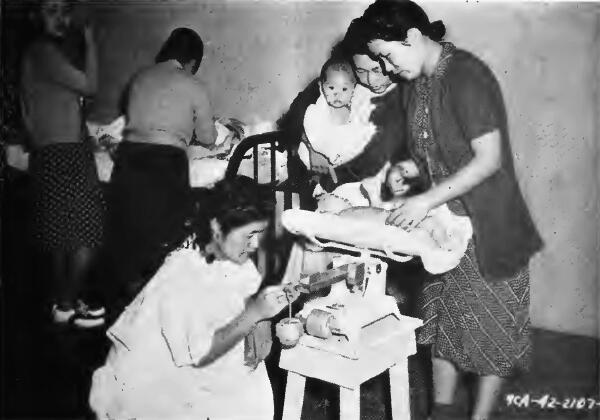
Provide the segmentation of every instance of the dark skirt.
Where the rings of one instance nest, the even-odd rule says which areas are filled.
[[[112,290],[116,295],[111,297],[128,303],[150,278],[174,245],[185,237],[185,222],[191,207],[191,192],[188,159],[184,150],[171,146],[129,142],[125,141],[119,145],[116,154],[114,167],[107,193],[108,209],[105,244],[100,263],[105,271],[102,281],[114,281]]]
[[[34,236],[44,250],[65,250],[69,251],[83,247],[94,248],[100,245],[102,240],[104,205],[102,192],[98,178],[94,157],[91,148],[86,143],[63,143],[46,146],[32,153],[30,165],[33,182]]]
[[[509,376],[517,370],[527,370],[530,364],[531,348],[529,333],[530,320],[529,315],[530,292],[529,271],[527,267],[520,270],[512,277],[491,282],[485,280],[479,270],[474,245],[471,241],[464,257],[455,269],[425,284],[419,304],[424,325],[417,331],[417,339],[420,344],[433,344],[433,353],[435,357],[451,361],[460,370],[481,375]]]
[[[114,168],[108,190],[109,209],[109,224],[119,230],[110,232],[131,241],[148,241],[153,244],[165,242],[175,233],[188,213],[191,193],[188,159],[184,150],[171,146],[142,143],[123,142],[117,149]]]

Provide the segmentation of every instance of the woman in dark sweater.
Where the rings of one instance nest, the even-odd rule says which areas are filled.
[[[387,71],[409,81],[406,97],[409,149],[413,158],[427,162],[434,186],[426,192],[410,198],[388,218],[388,223],[410,229],[418,225],[431,209],[445,203],[457,214],[469,215],[474,229],[474,238],[459,266],[428,286],[423,296],[425,326],[421,332],[420,341],[433,343],[433,361],[435,406],[434,418],[452,418],[454,392],[459,371],[479,374],[478,392],[471,419],[489,419],[504,379],[517,368],[526,369],[530,363],[529,318],[529,259],[542,248],[542,241],[533,223],[516,179],[509,142],[506,111],[499,84],[487,65],[471,54],[441,40],[446,32],[442,21],[431,23],[423,10],[411,1],[397,2],[378,0],[365,11],[357,30],[367,42],[373,57],[381,60]]]

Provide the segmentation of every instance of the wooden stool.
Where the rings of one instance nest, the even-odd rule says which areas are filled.
[[[360,385],[370,379],[389,369],[392,413],[394,420],[410,420],[410,408],[408,366],[408,356],[416,353],[415,331],[423,322],[419,319],[402,316],[400,321],[394,320],[394,325],[381,326],[383,330],[393,327],[394,333],[378,336],[376,328],[369,336],[361,336],[360,358],[356,360],[349,359],[336,354],[298,344],[294,348],[281,350],[280,367],[288,371],[283,414],[283,420],[300,420],[304,395],[306,377],[314,378],[338,385],[340,389],[340,420],[360,420]]]

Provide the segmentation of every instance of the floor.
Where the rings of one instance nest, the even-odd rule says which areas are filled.
[[[36,257],[27,244],[27,213],[27,178],[13,176],[4,195],[2,230],[3,235],[2,256],[2,279],[0,288],[1,352],[1,382],[0,418],[90,418],[87,406],[90,376],[94,369],[102,363],[108,347],[103,331],[79,331],[57,328],[48,322],[47,286],[40,258]],[[506,401],[511,395],[522,396],[528,394],[534,399],[546,394],[557,399],[588,397],[600,399],[598,374],[599,348],[598,340],[533,329],[534,362],[530,372],[515,378],[507,386],[503,397]],[[315,420],[337,419],[338,410],[337,389],[331,385],[310,379],[307,383],[302,419]],[[430,386],[427,348],[420,348],[418,353],[409,360],[412,419],[426,419]],[[584,409],[545,409],[510,406],[504,401],[500,405],[496,418],[500,420],[535,419],[600,419],[600,411]],[[361,420],[390,420],[389,393],[386,374],[365,383],[361,389]],[[275,350],[267,361],[276,397],[276,411],[280,417],[286,374],[277,367],[278,354]],[[457,399],[466,410],[470,398],[469,387],[472,378],[465,378]]]

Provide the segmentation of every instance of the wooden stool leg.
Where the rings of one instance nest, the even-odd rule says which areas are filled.
[[[360,420],[360,387],[352,390],[346,388],[340,387],[340,420]]]
[[[288,371],[287,378],[287,383],[286,387],[282,420],[300,420],[302,411],[305,387],[305,377],[296,373]]]
[[[389,369],[390,383],[390,390],[392,413],[393,420],[410,420],[410,405],[409,382],[407,358],[404,361],[397,364]]]

